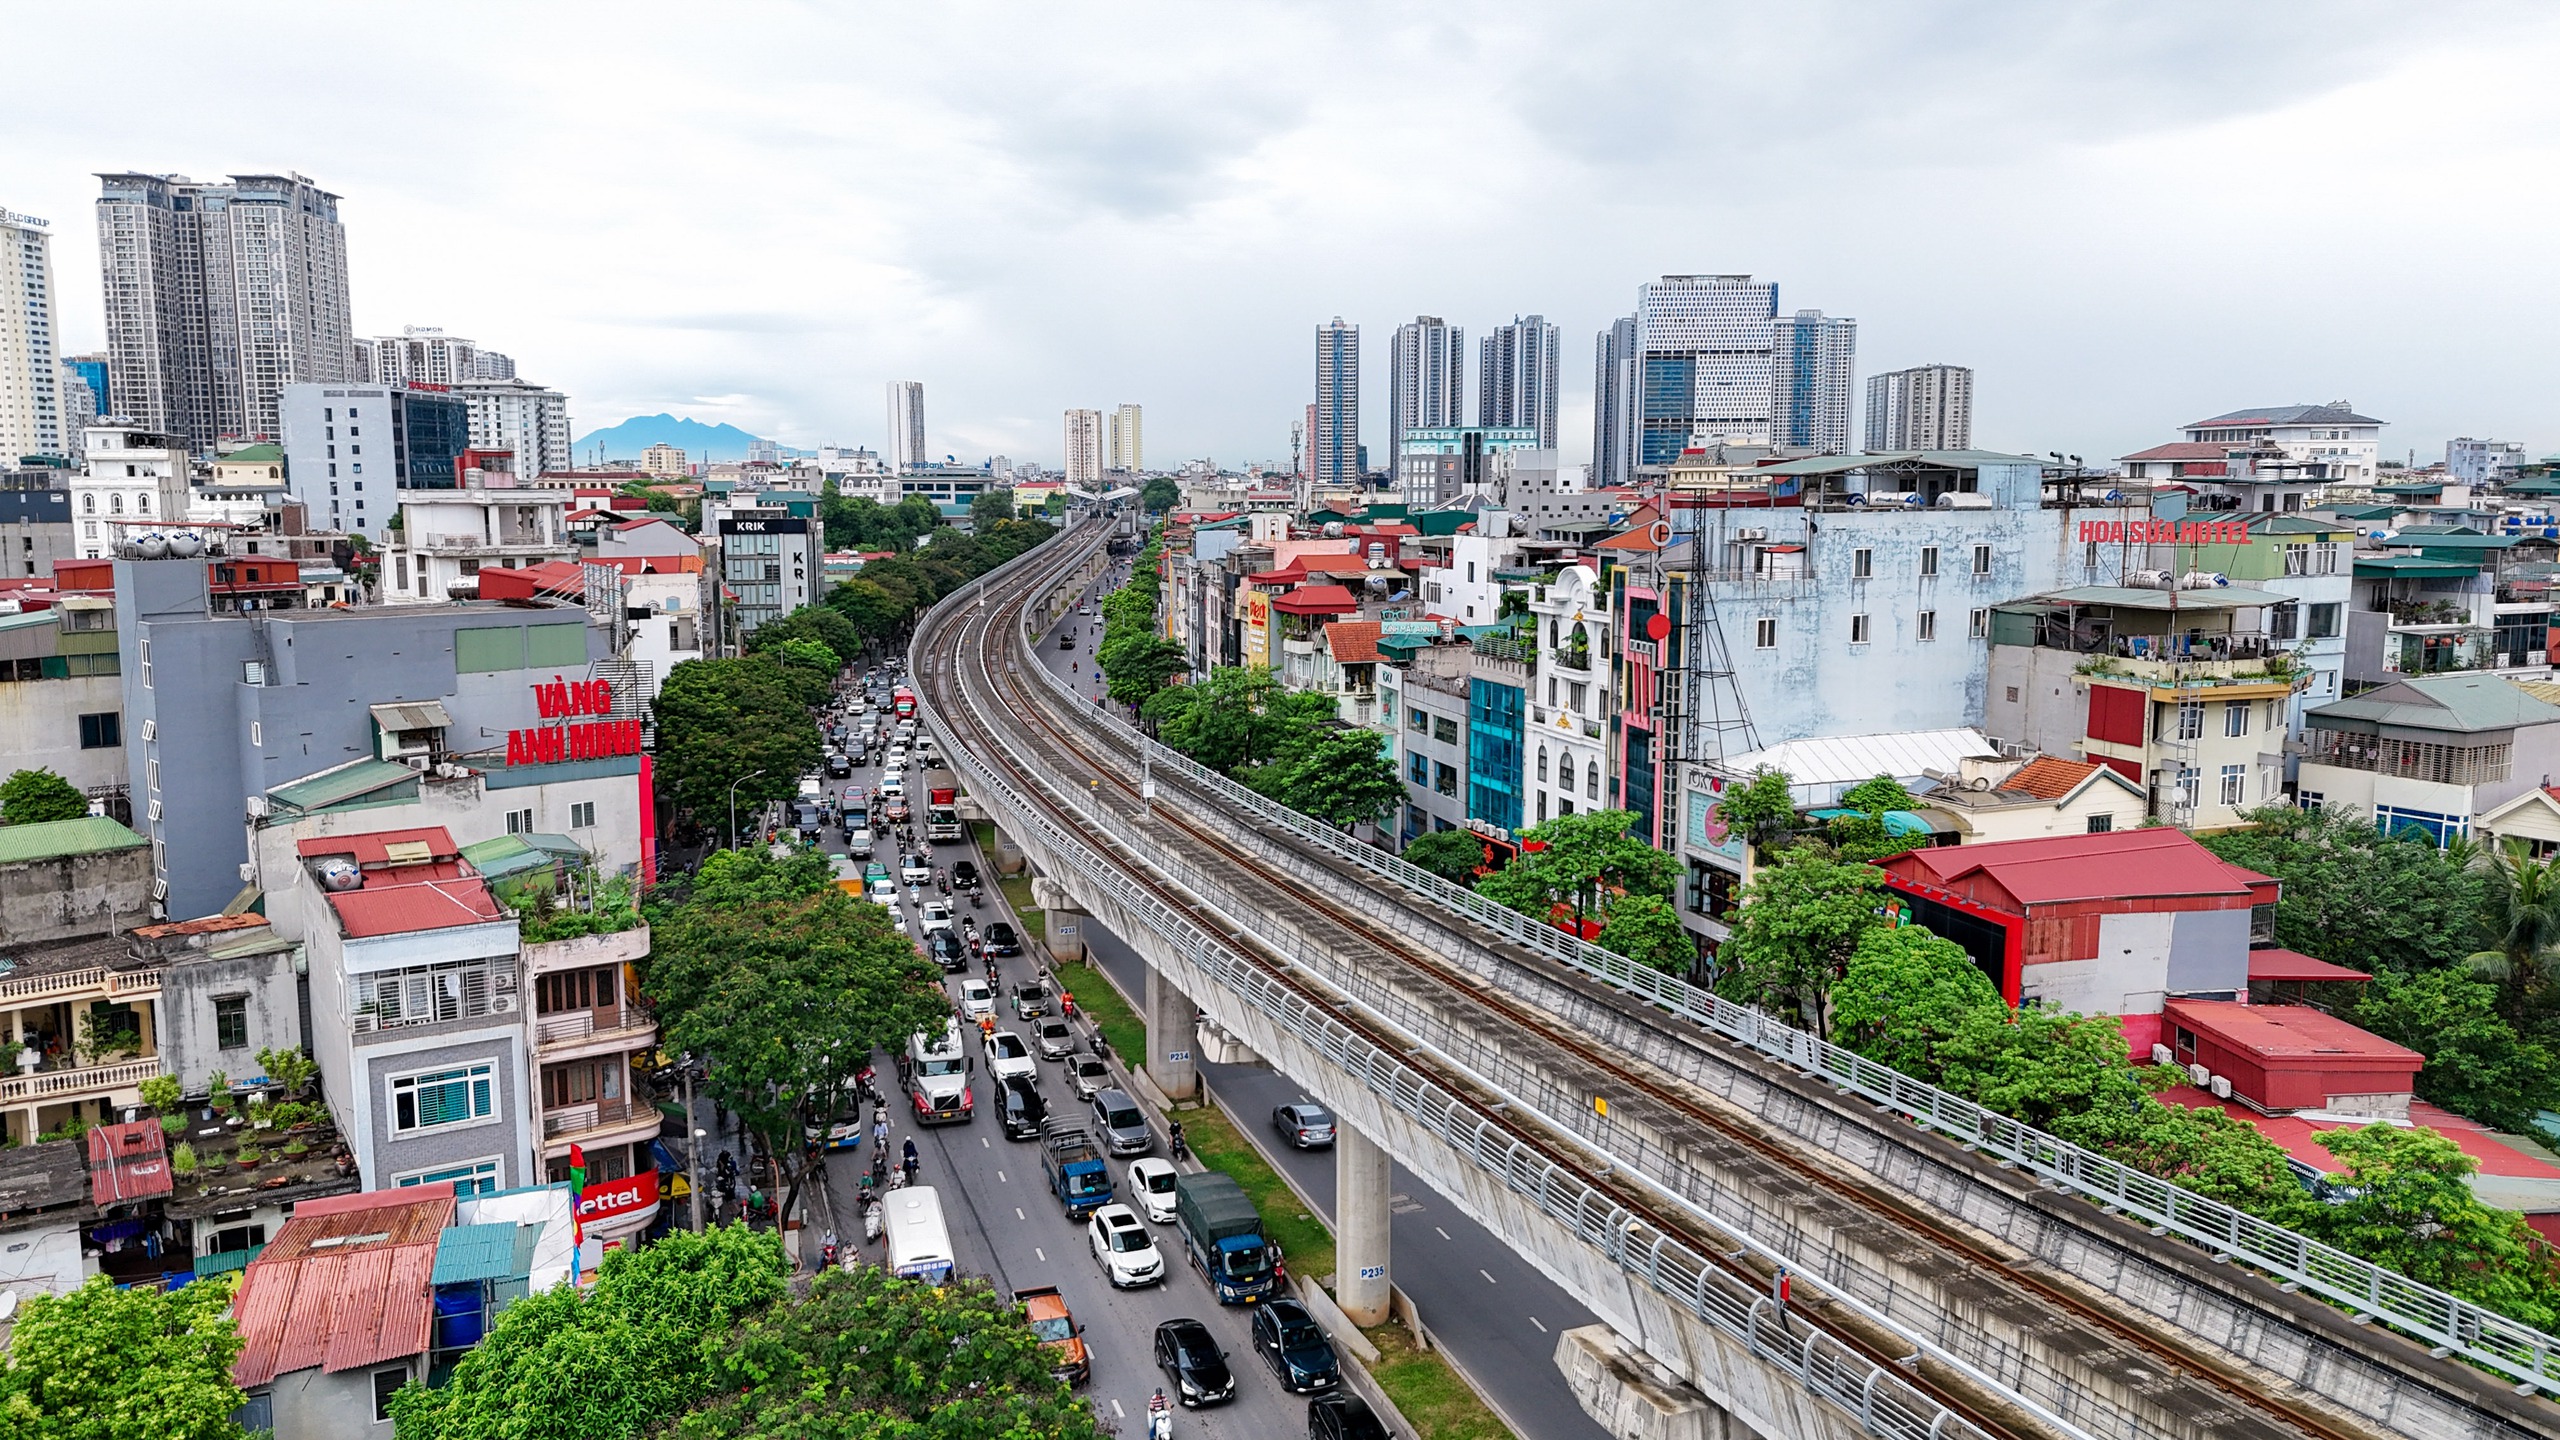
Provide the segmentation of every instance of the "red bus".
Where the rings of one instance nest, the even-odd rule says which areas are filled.
[[[901,720],[909,720],[915,718],[917,706],[916,696],[910,688],[902,685],[895,688],[893,692],[893,706],[895,716]]]

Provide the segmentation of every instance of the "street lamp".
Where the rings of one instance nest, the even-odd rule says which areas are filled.
[[[729,845],[735,849],[736,836],[735,817],[735,799],[737,787],[747,779],[756,778],[766,773],[762,768],[733,780],[728,793],[729,823]]]

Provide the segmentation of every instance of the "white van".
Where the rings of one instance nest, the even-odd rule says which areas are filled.
[[[912,1186],[889,1191],[883,1202],[888,1265],[894,1275],[939,1285],[949,1282],[954,1268],[953,1249],[935,1188]]]

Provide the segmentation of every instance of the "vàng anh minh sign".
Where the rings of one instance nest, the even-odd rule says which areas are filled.
[[[570,681],[556,674],[551,682],[533,685],[538,713],[543,720],[570,722],[511,730],[507,738],[507,762],[509,766],[546,764],[640,754],[642,747],[642,722],[635,719],[611,719],[614,700],[609,680]]]

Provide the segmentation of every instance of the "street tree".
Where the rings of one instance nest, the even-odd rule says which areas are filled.
[[[863,651],[864,633],[844,612],[818,605],[805,606],[760,625],[746,638],[744,648],[750,653],[761,653],[787,641],[811,641],[823,646],[834,655],[837,670],[857,660]]]
[[[1878,926],[1863,931],[1831,996],[1833,1039],[1869,1057],[1920,1078],[1934,1079],[1939,1071],[1934,1052],[1938,1044],[1959,1031],[1967,1018],[1979,1010],[2006,1014],[2001,994],[1962,948],[1918,925],[1895,927]]]
[[[1742,836],[1755,851],[1766,853],[1785,843],[1795,830],[1798,816],[1793,798],[1791,778],[1783,771],[1764,766],[1755,769],[1741,785],[1728,787],[1717,804],[1717,815],[1730,830]]]
[[[1676,910],[1668,899],[1656,895],[1630,894],[1613,897],[1605,907],[1603,926],[1594,943],[1665,974],[1686,975],[1698,959],[1698,945],[1681,923]]]
[[[88,801],[77,788],[48,768],[19,769],[0,782],[0,822],[13,825],[40,823],[79,818],[88,814]]]
[[[1331,698],[1317,693],[1286,691],[1269,667],[1214,667],[1202,681],[1166,687],[1146,703],[1142,711],[1165,743],[1221,773],[1237,775],[1282,756],[1336,713]]]
[[[2406,975],[2385,971],[2364,987],[2353,1014],[2356,1022],[2380,1037],[2417,1051],[2426,1058],[2414,1082],[2419,1097],[2498,1130],[2518,1134],[2530,1133],[2539,1111],[2560,1108],[2560,1077],[2548,1046],[2523,1036],[2500,1012],[2498,988],[2456,966]]]
[[[2537,1244],[2522,1214],[2483,1205],[2465,1182],[2478,1164],[2438,1132],[2377,1124],[2354,1130],[2334,1130],[2316,1136],[2317,1142],[2345,1164],[2338,1203],[2308,1207],[2307,1227],[2313,1235],[2418,1280],[2548,1330],[2560,1315],[2560,1283],[2555,1283],[2551,1253]]]
[[[227,1279],[198,1281],[173,1291],[118,1288],[110,1277],[99,1274],[68,1294],[34,1296],[18,1312],[0,1368],[0,1432],[17,1440],[117,1440],[145,1436],[158,1440],[249,1440],[232,1416],[246,1399],[230,1373],[242,1344],[226,1311],[234,1289]]]
[[[1605,898],[1615,895],[1668,895],[1674,863],[1669,855],[1628,835],[1636,816],[1625,810],[1601,810],[1556,817],[1521,832],[1522,849],[1503,870],[1478,882],[1478,892],[1533,918],[1548,919],[1559,906],[1567,908],[1577,928],[1601,912]]]
[[[2484,947],[2465,958],[2469,971],[2499,986],[2499,1008],[2510,1021],[2521,1021],[2538,992],[2547,986],[2560,960],[2560,862],[2533,857],[2520,840],[2488,849],[2475,870],[2481,877],[2484,892],[2481,919]]]
[[[2460,963],[2481,948],[2475,918],[2482,909],[2483,879],[2427,842],[2384,836],[2348,806],[2306,810],[2281,803],[2246,813],[2251,827],[2198,838],[2216,856],[2283,882],[2274,917],[2278,944],[2363,971],[2423,969]]]
[[[858,634],[866,639],[881,640],[892,638],[904,628],[912,609],[875,580],[859,576],[828,591],[825,602],[828,609],[848,620]]]
[[[972,525],[989,525],[997,521],[1014,519],[1016,512],[1015,498],[1011,489],[982,491],[970,502],[969,513]]]
[[[1142,509],[1154,514],[1163,514],[1172,511],[1180,502],[1180,489],[1177,483],[1169,478],[1158,477],[1149,480],[1141,488],[1139,499]]]
[[[1841,862],[1801,849],[1783,853],[1775,863],[1762,868],[1748,887],[1731,936],[1717,954],[1724,973],[1717,988],[1729,998],[1775,1010],[1822,1037],[1830,1037],[1830,992],[1869,931],[1884,925],[1885,892],[1881,872],[1866,864]]]
[[[804,674],[760,657],[684,661],[672,668],[655,702],[657,780],[700,824],[725,827],[732,791],[743,814],[796,793],[797,781],[821,756],[819,737],[803,696]]]
[[[1251,774],[1249,782],[1284,805],[1346,831],[1361,823],[1374,823],[1394,814],[1405,801],[1405,790],[1382,736],[1368,729],[1330,726],[1310,732],[1279,759]]]
[[[1481,838],[1466,829],[1427,832],[1406,843],[1401,853],[1403,859],[1454,884],[1471,887],[1477,879],[1475,872],[1485,863],[1485,845]]]
[[[1124,704],[1142,705],[1177,677],[1189,672],[1189,659],[1183,645],[1166,637],[1140,632],[1105,640],[1096,650],[1095,657],[1107,680],[1109,697]]]

